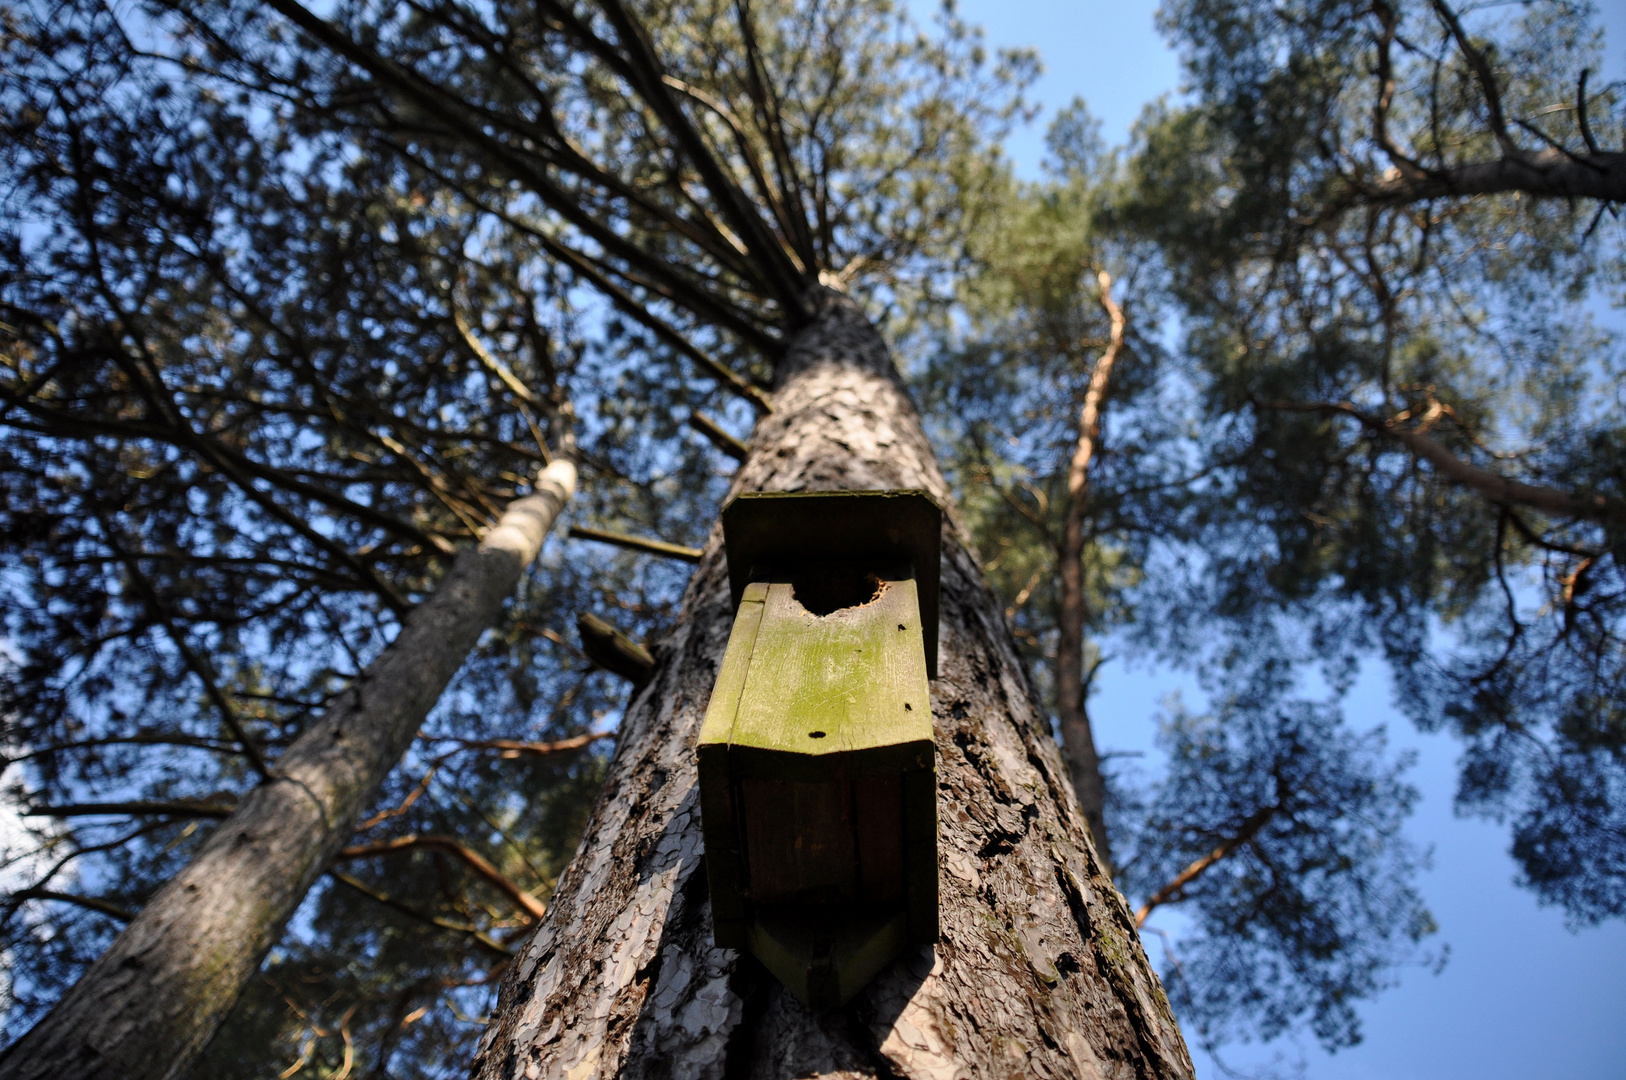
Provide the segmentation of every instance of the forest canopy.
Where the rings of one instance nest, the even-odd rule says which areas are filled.
[[[497,983],[539,919],[593,809],[629,696],[667,648],[688,576],[759,418],[772,414],[776,357],[818,313],[816,286],[853,296],[887,334],[1059,741],[1097,849],[1141,922],[1167,904],[1188,916],[1163,979],[1187,1037],[1208,1046],[1307,1029],[1328,1048],[1360,1040],[1357,1004],[1439,954],[1405,819],[1417,796],[1381,731],[1351,731],[1339,704],[1363,665],[1384,665],[1408,719],[1461,740],[1460,809],[1505,821],[1523,884],[1579,927],[1626,915],[1626,353],[1596,312],[1626,303],[1619,207],[1626,199],[1626,96],[1601,76],[1603,37],[1590,6],[1167,0],[1158,23],[1180,54],[1190,92],[1147,106],[1127,146],[1107,146],[1084,101],[1050,118],[1044,177],[1019,178],[1000,144],[1038,113],[1024,97],[1040,58],[990,50],[952,8],[905,10],[885,0],[340,4],[59,2],[0,6],[0,579],[0,753],[4,753],[4,1039],[23,1036],[367,670],[468,548],[558,459],[580,469],[569,524],[669,545],[611,547],[555,533],[476,645],[197,1063],[192,1074],[461,1076],[491,1014]],[[1159,771],[1126,769],[1091,734],[1090,680],[1124,649],[1195,673],[1207,700],[1161,710]]]

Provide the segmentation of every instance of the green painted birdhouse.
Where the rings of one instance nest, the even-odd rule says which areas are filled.
[[[845,1003],[905,947],[938,940],[936,786],[928,678],[935,675],[941,511],[924,491],[742,494],[723,511],[724,534],[736,617],[698,741],[701,810],[716,945],[748,950],[810,1007]]]

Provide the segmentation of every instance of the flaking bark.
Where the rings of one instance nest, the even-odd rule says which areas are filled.
[[[926,488],[946,506],[939,672],[931,691],[938,749],[942,942],[905,955],[846,1007],[814,1016],[748,958],[713,946],[702,853],[693,746],[733,616],[719,530],[714,530],[652,680],[629,703],[605,785],[577,856],[557,885],[550,912],[511,969],[473,1071],[480,1078],[869,1076],[1190,1077],[1192,1066],[1161,988],[1142,951],[1130,913],[1096,859],[1059,753],[1015,650],[1000,606],[984,581],[916,413],[902,390],[883,342],[852,301],[821,290],[815,321],[800,333],[780,365],[774,412],[759,424],[733,490]]]
[[[545,470],[534,494],[513,504],[480,545],[463,553],[435,592],[411,613],[397,638],[307,732],[275,763],[271,779],[252,790],[211,835],[188,866],[162,888],[50,1013],[0,1058],[2,1080],[164,1080],[182,1073],[216,1030],[317,877],[324,872],[481,633],[490,626],[574,489],[575,469],[562,459]]]

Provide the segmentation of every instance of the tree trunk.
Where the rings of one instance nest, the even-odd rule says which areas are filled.
[[[462,553],[435,592],[411,613],[396,639],[275,764],[271,778],[252,791],[220,825],[186,868],[163,887],[57,1005],[0,1059],[2,1080],[72,1077],[81,1080],[158,1080],[179,1075],[209,1040],[309,889],[352,833],[356,821],[414,738],[425,717],[484,630],[490,626],[574,489],[575,467],[561,460],[545,469],[534,494],[512,504],[481,544]]]
[[[551,910],[510,971],[474,1069],[479,1078],[724,1077],[811,1075],[938,1077],[971,1076],[1190,1077],[1192,1064],[1126,907],[1095,856],[1059,754],[1010,638],[1000,605],[985,584],[953,509],[945,520],[939,677],[931,687],[938,755],[942,941],[906,954],[843,1008],[812,1014],[746,955],[713,947],[700,829],[694,744],[733,619],[719,528],[714,530],[654,676],[626,710],[610,771],[580,849],[556,888]],[[733,490],[925,488],[951,508],[949,491],[881,339],[852,301],[821,290],[818,317],[794,342],[780,366],[774,412],[759,424]]]
[[[1101,302],[1109,317],[1111,329],[1108,346],[1094,364],[1081,411],[1078,436],[1068,474],[1068,494],[1059,564],[1061,599],[1056,664],[1058,722],[1074,787],[1097,850],[1110,876],[1111,854],[1105,823],[1106,786],[1087,708],[1088,687],[1083,668],[1084,631],[1087,615],[1083,563],[1085,543],[1084,528],[1088,512],[1090,464],[1097,453],[1101,423],[1112,372],[1123,345],[1125,322],[1122,311],[1111,295],[1111,277],[1102,269],[1097,274]]]

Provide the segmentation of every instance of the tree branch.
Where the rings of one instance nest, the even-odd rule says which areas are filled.
[[[514,759],[525,755],[547,756],[584,748],[595,742],[616,736],[614,731],[601,731],[548,742],[539,742],[503,739],[471,740],[453,739],[458,745],[458,750],[496,750],[503,759]]]
[[[373,889],[358,879],[330,868],[328,875],[338,882],[380,904],[436,927],[470,935],[482,946],[504,957],[511,957],[513,953],[476,926],[429,914]]]
[[[737,461],[743,462],[748,455],[748,449],[745,443],[734,437],[705,415],[697,412],[691,412],[687,420],[687,425],[707,439],[716,449]]]
[[[472,141],[484,151],[497,170],[528,183],[545,204],[599,244],[630,259],[644,258],[653,270],[675,281],[678,273],[674,264],[654,258],[605,223],[604,219],[544,171],[547,166],[560,168],[649,214],[673,232],[688,237],[712,258],[750,280],[752,268],[721,239],[714,243],[694,229],[694,223],[646,198],[642,192],[608,173],[570,144],[548,119],[549,140],[521,150],[493,133],[501,128],[517,138],[522,146],[536,141],[537,130],[517,127],[511,118],[474,104],[407,66],[401,65],[362,45],[338,27],[293,0],[265,0],[272,7],[329,50],[356,65],[386,87],[403,96],[429,116],[451,120],[452,136]],[[563,12],[565,19],[576,26],[576,34],[623,77],[636,84],[635,75],[608,45]],[[395,129],[410,131],[410,125],[394,122]]]
[[[1372,432],[1394,439],[1417,457],[1430,463],[1445,477],[1481,495],[1491,502],[1502,506],[1523,506],[1560,516],[1603,522],[1621,517],[1626,508],[1602,495],[1585,495],[1566,490],[1530,484],[1508,478],[1464,460],[1420,431],[1401,427],[1396,420],[1385,420],[1365,413],[1350,402],[1295,402],[1271,401],[1258,403],[1263,408],[1286,411],[1327,413],[1352,417]]]
[[[1432,5],[1458,46],[1475,77],[1486,105],[1492,132],[1505,157],[1515,159],[1523,153],[1508,133],[1502,107],[1500,91],[1489,63],[1483,52],[1473,45],[1455,11],[1443,0],[1432,0]]]
[[[567,534],[574,539],[584,539],[608,544],[628,549],[693,563],[699,562],[704,553],[701,549],[604,530],[571,525]]]
[[[617,0],[599,0],[599,6],[611,23],[638,77],[634,85],[639,95],[661,119],[723,209],[733,228],[745,239],[764,272],[764,284],[773,293],[794,326],[812,317],[803,295],[809,283],[787,255],[781,241],[756,212],[752,202],[727,173],[672,94],[670,87],[661,79],[665,73],[644,26]]]
[[[747,65],[747,87],[758,116],[758,123],[767,140],[779,180],[780,206],[785,224],[803,265],[816,269],[818,255],[806,215],[803,183],[792,152],[784,137],[785,129],[779,105],[779,98],[772,81],[768,78],[748,0],[735,0],[736,21],[741,31]]]
[[[138,733],[129,735],[99,737],[35,747],[12,756],[0,754],[0,764],[9,764],[73,750],[119,745],[147,745],[187,747],[228,754],[242,752],[229,741],[202,738],[180,734]]]
[[[271,778],[271,772],[258,746],[248,733],[234,707],[220,688],[215,670],[207,658],[192,648],[183,629],[176,624],[168,604],[163,601],[156,589],[141,571],[138,562],[127,554],[119,543],[116,531],[105,518],[100,518],[106,541],[116,555],[125,563],[129,576],[188,667],[203,685],[206,694],[255,772],[264,780]]]
[[[106,899],[46,889],[38,889],[30,888],[11,894],[8,903],[13,903],[30,900],[52,900],[71,904],[106,915],[122,922],[130,922],[136,915],[127,909]]]
[[[1599,153],[1599,148],[1591,130],[1588,116],[1586,88],[1591,69],[1583,69],[1578,80],[1576,107],[1578,129],[1589,152],[1595,155]]]
[[[594,664],[626,679],[639,689],[648,682],[654,671],[655,661],[646,648],[606,621],[588,612],[582,612],[577,619],[577,627],[582,640],[584,654]]]
[[[669,346],[690,359],[729,389],[744,397],[761,413],[766,414],[772,411],[771,397],[736,372],[700,349],[663,320],[656,316],[624,289],[615,283],[584,255],[540,233],[534,233],[548,252],[567,264],[620,310],[653,332]]]
[[[480,362],[508,388],[520,401],[543,413],[548,411],[547,404],[534,393],[501,359],[490,353],[474,334],[468,322],[454,302],[451,306],[454,325],[467,346]]]
[[[1392,5],[1384,0],[1374,0],[1371,8],[1383,28],[1377,42],[1377,75],[1379,90],[1373,111],[1373,137],[1403,175],[1413,179],[1426,175],[1426,171],[1412,158],[1402,152],[1394,142],[1388,127],[1388,119],[1396,87],[1392,61],[1392,45],[1397,31],[1397,15]]]
[[[226,818],[237,804],[235,799],[229,802],[211,799],[149,800],[94,802],[33,806],[23,810],[23,816],[66,818],[70,817],[111,815],[130,816],[159,816],[189,818]]]
[[[408,835],[373,844],[353,846],[342,849],[335,858],[342,859],[364,858],[416,849],[426,849],[444,852],[461,860],[475,873],[507,896],[534,920],[540,920],[546,913],[546,905],[506,877],[492,864],[482,856],[452,837]]]
[[[1626,153],[1608,151],[1579,155],[1552,148],[1524,153],[1518,157],[1433,169],[1419,177],[1402,176],[1392,180],[1361,185],[1354,202],[1382,206],[1400,205],[1443,197],[1511,193],[1554,198],[1591,198],[1611,202],[1626,202]]]
[[[1217,846],[1210,852],[1194,861],[1167,884],[1153,894],[1135,913],[1136,927],[1141,927],[1153,909],[1172,900],[1177,900],[1185,887],[1212,866],[1252,839],[1281,807],[1274,805],[1257,811],[1245,821],[1237,833]]]

